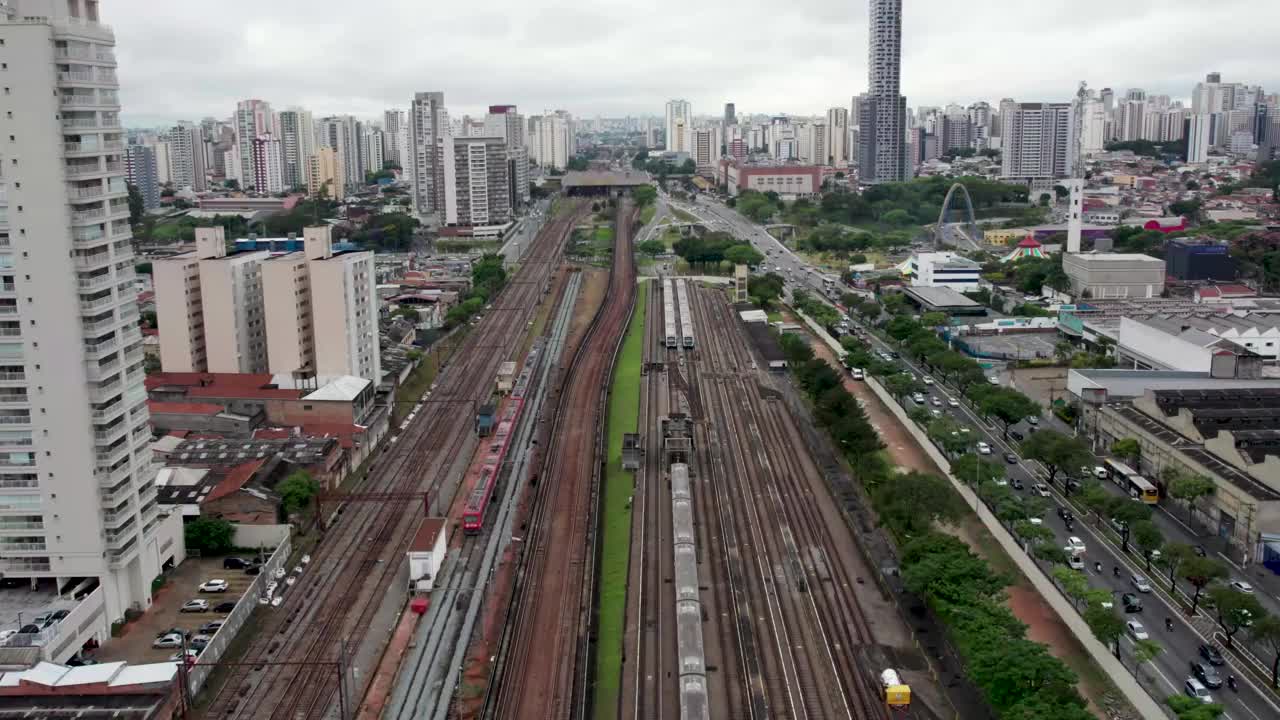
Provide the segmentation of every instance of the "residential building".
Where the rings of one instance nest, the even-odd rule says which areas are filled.
[[[1105,146],[1106,112],[1102,99],[1090,97],[1085,102],[1083,112],[1081,134],[1081,152],[1086,155],[1102,152]]]
[[[848,145],[849,117],[847,108],[833,107],[827,110],[826,116],[827,138],[827,157],[825,162],[820,159],[815,161],[843,170],[848,168],[850,159]]]
[[[170,152],[170,144],[166,141],[150,138],[144,143],[153,149],[156,163],[156,178],[159,185],[167,185],[172,182],[173,174],[172,158]]]
[[[125,159],[126,163],[126,175],[128,183],[137,188],[143,199],[144,208],[149,211],[158,208],[160,204],[160,190],[158,181],[155,155],[153,147],[141,145],[129,145]]]
[[[170,181],[177,189],[190,188],[197,192],[208,191],[203,136],[200,127],[184,122],[173,127],[165,133],[168,146],[170,173]]]
[[[708,177],[713,176],[721,156],[720,150],[722,143],[720,127],[712,126],[694,130],[691,155],[697,166],[697,173]]]
[[[673,99],[666,103],[665,113],[666,117],[665,132],[665,149],[670,152],[681,152],[692,153],[693,137],[693,122],[690,103],[682,99]]]
[[[453,139],[453,154],[448,160],[453,169],[445,174],[453,176],[453,183],[446,188],[444,208],[444,224],[471,226],[499,225],[511,221],[512,215],[510,169],[506,139],[500,137],[459,137]]]
[[[565,169],[575,150],[573,122],[571,115],[564,110],[558,110],[553,113],[548,113],[537,118],[537,130],[535,138],[537,150],[536,161],[543,169]]]
[[[1012,103],[1002,106],[1001,119],[1002,164],[1001,177],[1029,180],[1071,177],[1073,173],[1074,141],[1072,104],[1068,103]]]
[[[269,103],[255,98],[238,102],[235,114],[235,149],[237,156],[236,175],[231,177],[239,182],[242,188],[254,187],[254,181],[258,175],[254,158],[254,141],[264,135],[279,136],[277,121]]]
[[[1065,254],[1063,258],[1063,270],[1071,281],[1073,295],[1080,298],[1108,299],[1113,298],[1157,298],[1164,292],[1165,264],[1163,260],[1140,254],[1124,253],[1102,253],[1090,252]]]
[[[530,198],[529,173],[529,157],[525,142],[525,120],[514,105],[494,105],[489,107],[485,122],[485,137],[503,137],[507,148],[509,189],[508,193],[513,208],[520,207],[528,203]]]
[[[279,113],[282,173],[283,183],[287,190],[308,185],[309,159],[317,151],[315,125],[310,111],[294,108]]]
[[[906,120],[906,102],[900,91],[902,0],[869,0],[869,76],[868,91],[863,100],[859,121],[861,145],[859,155],[859,178],[864,183],[890,182],[907,180],[910,174],[905,146]]]
[[[1187,141],[1187,163],[1192,164],[1203,164],[1207,162],[1209,149],[1211,145],[1211,116],[1206,114],[1195,114],[1185,120],[1184,135]]]
[[[725,103],[724,112],[723,125],[727,127],[737,124],[735,104],[731,102],[729,103]]]
[[[978,150],[988,149],[993,127],[993,114],[990,104],[984,101],[980,101],[969,106],[967,110],[973,138],[972,146]]]
[[[220,227],[196,228],[196,249],[191,252],[153,261],[153,279],[160,336],[161,366],[167,372],[206,372],[243,373],[264,372],[268,366],[261,272],[261,263],[271,256],[267,251],[228,254],[224,229]]]
[[[334,148],[342,162],[344,191],[353,191],[363,186],[365,181],[365,170],[361,148],[361,138],[362,124],[351,115],[326,117],[320,121],[317,142],[318,146]]]
[[[308,159],[307,186],[308,195],[315,197],[321,195],[333,200],[339,200],[343,195],[342,190],[344,174],[341,159],[334,148],[326,147],[320,147]]]
[[[334,253],[331,226],[304,228],[304,250],[273,257],[262,263],[262,299],[265,309],[265,330],[268,362],[267,367],[273,374],[306,370],[322,376],[351,375],[367,379],[376,384],[381,381],[381,364],[377,324],[378,304],[375,292],[373,253],[368,251]]]
[[[286,188],[284,181],[284,169],[282,165],[282,155],[280,139],[267,133],[254,139],[252,147],[253,151],[253,174],[250,184],[260,192],[275,194],[283,192]]]
[[[969,292],[977,290],[981,265],[954,252],[948,251],[916,253],[905,263],[904,272],[910,275],[912,286],[946,288],[959,292]]]
[[[386,150],[386,134],[382,131],[375,128],[365,129],[362,139],[362,155],[367,165],[367,172],[374,173],[381,171],[387,161]]]
[[[98,605],[86,616],[83,601],[54,635],[62,644],[51,651],[63,660],[81,646],[86,628],[101,642],[109,640],[111,623],[124,618],[126,610],[150,607],[153,581],[167,563],[180,562],[185,556],[180,518],[162,513],[156,502],[148,445],[150,441],[126,182],[124,130],[121,126],[114,33],[98,16],[99,3],[89,0],[11,0],[0,10],[4,87],[0,100],[0,133],[14,140],[3,145],[0,203],[22,211],[8,214],[0,206],[0,233],[7,239],[0,251],[0,305],[6,306],[2,328],[4,445],[0,473],[4,536],[0,538],[0,569],[6,580],[64,589],[69,578],[97,578],[101,588],[88,596]]]
[[[443,194],[437,190],[443,183],[443,169],[441,159],[443,143],[451,137],[447,110],[444,105],[444,96],[442,92],[417,92],[413,98],[408,115],[409,133],[409,143],[404,171],[408,174],[412,190],[414,209],[419,218],[426,220],[438,216],[442,211],[437,202]]]
[[[383,130],[386,134],[385,140],[386,144],[385,153],[387,160],[402,168],[407,167],[407,159],[405,152],[408,146],[408,121],[404,110],[394,109],[384,110]]]

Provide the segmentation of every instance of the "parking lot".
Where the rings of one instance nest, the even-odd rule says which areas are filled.
[[[176,628],[195,636],[202,625],[212,621],[224,619],[228,613],[212,611],[218,604],[240,600],[255,577],[244,574],[244,570],[224,570],[222,557],[210,558],[189,558],[169,574],[167,583],[154,595],[152,607],[139,619],[125,626],[123,635],[114,639],[93,655],[99,662],[124,660],[133,663],[165,662],[179,650],[153,648],[152,643],[160,632],[172,628]],[[212,579],[224,579],[230,587],[222,593],[202,593],[198,591],[199,584]],[[203,599],[209,602],[210,610],[205,612],[180,612],[180,608],[187,602],[194,599]],[[247,602],[255,602],[255,598],[249,598]]]
[[[1054,335],[1042,333],[1006,333],[1008,334],[983,336],[973,335],[965,335],[961,339],[971,347],[974,351],[1005,359],[1033,359],[1054,357]]]

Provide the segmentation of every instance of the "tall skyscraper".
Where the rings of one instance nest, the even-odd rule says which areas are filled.
[[[168,143],[170,182],[178,189],[189,187],[198,192],[207,190],[207,185],[204,158],[203,136],[200,127],[186,122],[181,122],[164,133]]]
[[[691,108],[689,101],[679,99],[674,99],[667,102],[666,107],[666,122],[665,129],[666,133],[665,146],[667,151],[692,153],[693,131]]]
[[[724,126],[726,127],[737,124],[736,111],[735,103],[726,103],[724,110]]]
[[[694,130],[694,138],[691,155],[697,166],[697,173],[708,176],[713,175],[721,157],[720,150],[722,143],[722,137],[721,128],[717,126],[712,126]]]
[[[125,159],[127,181],[137,188],[143,199],[143,205],[145,210],[153,210],[160,206],[160,191],[157,176],[157,165],[153,147],[142,145],[129,145]]]
[[[906,114],[905,98],[900,93],[901,32],[902,28],[902,0],[869,0],[870,29],[869,48],[869,84],[859,119],[860,133],[859,173],[861,182],[872,183],[902,181],[909,178],[905,146]]]
[[[39,582],[45,588],[63,588],[67,578],[97,578],[103,610],[84,621],[101,640],[130,607],[149,607],[152,583],[166,562],[183,559],[181,517],[160,511],[149,445],[151,441],[127,196],[124,133],[121,123],[113,30],[98,21],[100,3],[83,0],[10,0],[0,13],[5,92],[0,98],[0,131],[14,141],[4,145],[0,195],[15,212],[0,211],[0,235],[5,236],[0,303],[4,308],[2,356],[4,445],[0,474],[8,530],[0,540],[0,566],[6,579]],[[58,643],[79,647],[82,628],[60,629]]]
[[[815,162],[832,166],[842,170],[847,168],[849,164],[849,158],[847,142],[848,138],[849,122],[848,110],[841,107],[832,107],[827,110],[826,116],[827,138],[827,146],[828,150],[826,160],[816,158]]]
[[[405,150],[408,144],[408,126],[405,111],[396,109],[384,110],[384,118],[383,129],[386,134],[386,159],[403,169],[406,165]]]
[[[279,113],[280,135],[284,186],[288,189],[301,186],[306,186],[309,167],[309,159],[316,149],[315,124],[309,111],[294,108]]]
[[[445,176],[453,179],[444,189],[444,224],[477,226],[502,224],[510,220],[512,212],[510,172],[506,142],[502,137],[469,136],[452,138],[451,156],[442,159],[447,164]]]
[[[1209,149],[1211,145],[1211,139],[1212,117],[1207,114],[1195,114],[1186,119],[1184,132],[1187,144],[1187,163],[1192,164],[1202,164],[1207,162]]]
[[[353,115],[324,117],[319,123],[317,145],[334,148],[342,159],[344,174],[344,188],[349,191],[363,186],[365,179],[365,169],[362,141],[363,123],[359,122]]]
[[[525,121],[515,105],[494,105],[489,107],[485,122],[487,136],[501,137],[505,140],[508,154],[510,189],[510,196],[513,207],[522,206],[530,200],[529,174],[529,156],[525,141]]]
[[[555,168],[564,170],[574,152],[574,130],[572,116],[563,109],[537,117],[535,139],[537,163],[545,169]]]
[[[1073,176],[1074,167],[1075,141],[1073,126],[1073,111],[1071,103],[1014,103],[1001,106],[1002,135],[1002,177],[1024,179],[1068,178]]]
[[[238,102],[234,118],[238,176],[234,178],[239,181],[242,188],[254,187],[255,178],[259,175],[254,163],[254,141],[264,135],[279,136],[277,121],[269,103],[255,98]]]
[[[409,131],[409,143],[404,170],[409,175],[416,214],[425,221],[433,220],[439,224],[443,208],[439,206],[437,188],[443,181],[443,164],[440,159],[445,148],[451,151],[451,136],[447,109],[444,105],[444,96],[442,92],[417,92],[413,98],[408,115]]]

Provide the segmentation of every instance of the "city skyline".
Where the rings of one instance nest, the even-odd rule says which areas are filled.
[[[660,0],[638,18],[633,7],[606,1],[585,9],[562,3],[432,7],[430,14],[412,2],[389,2],[368,20],[336,22],[321,7],[330,0],[285,0],[268,4],[229,0],[214,17],[194,4],[165,6],[163,14],[144,0],[116,0],[104,8],[104,20],[116,26],[121,38],[120,72],[127,125],[150,126],[206,116],[227,117],[244,98],[263,98],[282,109],[297,105],[320,113],[379,117],[386,107],[406,107],[415,91],[436,87],[449,93],[451,114],[481,115],[490,103],[515,103],[530,113],[561,107],[579,116],[661,115],[667,99],[687,98],[696,115],[718,115],[725,102],[736,102],[739,113],[820,114],[867,90],[867,3],[833,5],[823,0],[801,0],[783,12],[758,0],[731,3],[711,0],[696,7]],[[902,93],[910,106],[1015,99],[1028,102],[1069,100],[1079,79],[1093,87],[1136,88],[1187,100],[1195,83],[1214,70],[1226,80],[1279,87],[1280,71],[1267,61],[1268,34],[1280,27],[1280,6],[1233,0],[1207,5],[1197,1],[1116,4],[1090,0],[1066,10],[999,0],[978,16],[938,0],[908,0],[903,7]],[[686,39],[670,32],[669,19],[677,16],[742,36],[741,43],[703,43],[692,33]],[[388,39],[413,36],[441,41],[400,43]],[[620,62],[658,48],[642,62]],[[1231,16],[1250,18],[1248,23],[1220,23]]]

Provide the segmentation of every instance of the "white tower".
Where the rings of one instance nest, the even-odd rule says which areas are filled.
[[[1083,129],[1086,109],[1090,99],[1086,83],[1081,81],[1072,109],[1073,146],[1071,150],[1071,178],[1063,183],[1069,193],[1068,226],[1066,253],[1079,253],[1081,249],[1082,223],[1082,199],[1084,187],[1083,172],[1084,174]]]

